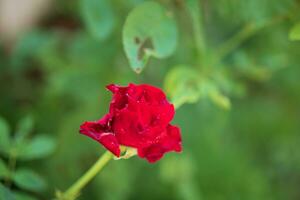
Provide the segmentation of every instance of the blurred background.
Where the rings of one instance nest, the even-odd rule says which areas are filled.
[[[83,190],[79,199],[86,200],[96,199],[115,200],[153,199],[196,200],[296,200],[300,199],[300,105],[300,45],[297,25],[300,21],[300,2],[296,0],[250,0],[246,1],[226,0],[203,0],[195,1],[173,0],[160,0],[156,1],[171,13],[176,23],[178,33],[176,49],[172,55],[163,59],[152,58],[141,74],[137,74],[131,69],[122,44],[122,32],[126,17],[135,8],[147,1],[141,0],[72,0],[0,0],[0,194],[0,199],[35,200],[53,199],[55,190],[65,190],[92,165],[104,151],[101,145],[78,133],[79,126],[83,121],[100,119],[107,111],[111,96],[104,86],[111,83],[126,85],[130,82],[151,84],[165,89],[169,98],[182,96],[173,124],[177,124],[182,128],[183,150],[181,154],[169,153],[157,163],[151,164],[136,157],[127,160],[113,161]],[[198,94],[192,84],[200,79],[204,81],[196,85],[202,90]],[[205,53],[200,56],[201,42],[205,44]],[[167,81],[175,77],[176,82]]]

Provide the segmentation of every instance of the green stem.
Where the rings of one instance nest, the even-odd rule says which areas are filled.
[[[205,58],[205,56],[203,55],[205,51],[205,39],[203,30],[202,15],[202,10],[198,1],[199,0],[189,0],[186,2],[189,13],[190,13],[193,27],[193,31],[196,47],[199,58],[199,60]]]
[[[250,23],[246,25],[245,26],[245,27],[241,29],[238,33],[228,40],[220,47],[216,53],[218,62],[219,61],[226,56],[239,46],[242,42],[249,38],[249,37],[255,33],[256,29],[255,25],[251,23]]]
[[[204,40],[204,36],[202,28],[202,25],[200,17],[200,11],[198,11],[193,18],[194,31],[194,35],[197,49],[198,53],[198,54],[202,56],[205,48]]]
[[[238,32],[231,38],[221,45],[221,46],[216,52],[216,62],[220,61],[229,54],[242,44],[244,41],[248,39],[262,29],[266,27],[271,26],[275,24],[280,22],[286,18],[286,15],[280,15],[282,16],[278,16],[274,17],[268,21],[263,24],[259,25],[253,23],[249,23],[247,24]]]
[[[11,187],[12,181],[11,183],[11,178],[15,170],[16,164],[16,154],[14,150],[12,150],[9,155],[8,165],[9,167],[10,176],[6,178],[6,179],[5,183],[7,187]]]
[[[113,154],[108,151],[104,153],[90,169],[80,178],[64,193],[62,194],[58,194],[58,199],[65,200],[74,200],[80,193],[81,189],[85,187],[103,168],[113,157]]]

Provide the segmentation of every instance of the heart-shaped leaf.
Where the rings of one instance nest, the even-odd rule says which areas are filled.
[[[172,16],[172,14],[159,4],[154,2],[145,2],[137,7],[132,11],[131,11],[126,20],[123,30],[123,42],[126,55],[129,60],[130,65],[135,72],[140,73],[147,63],[147,62],[151,56],[158,58],[164,58],[169,56],[173,53],[176,48],[177,40],[177,29],[176,24]]]

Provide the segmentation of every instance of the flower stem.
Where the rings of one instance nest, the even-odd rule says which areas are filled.
[[[81,189],[85,187],[103,168],[113,157],[113,154],[108,151],[103,154],[89,170],[80,178],[64,193],[62,194],[57,194],[58,198],[58,199],[65,200],[73,200],[77,198],[80,193]]]
[[[230,53],[236,48],[244,41],[254,34],[258,29],[253,23],[249,23],[243,27],[238,33],[224,43],[217,51],[217,59],[220,60],[226,56]]]
[[[205,47],[205,38],[203,29],[202,14],[202,8],[198,1],[196,0],[188,0],[186,3],[189,13],[190,13],[193,27],[194,36],[196,47],[197,53],[199,58],[197,59],[203,59],[204,57]]]
[[[284,15],[276,16],[267,21],[262,24],[259,25],[254,23],[250,23],[246,24],[243,28],[232,37],[222,44],[216,52],[216,60],[219,62],[221,60],[233,51],[246,40],[248,39],[259,31],[266,27],[271,26],[280,22],[287,18],[286,14]]]
[[[9,158],[8,162],[9,170],[10,174],[9,177],[6,177],[5,182],[5,183],[7,187],[11,187],[12,182],[11,178],[15,170],[17,160],[16,159],[17,156],[15,150],[11,151],[9,154]]]

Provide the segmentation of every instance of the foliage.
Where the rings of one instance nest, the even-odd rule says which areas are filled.
[[[138,0],[123,1],[119,0],[78,0],[71,3],[66,0],[54,1],[52,11],[45,15],[37,25],[13,43],[0,41],[0,153],[0,199],[51,199],[55,189],[64,190],[90,166],[103,151],[98,144],[78,134],[78,128],[82,121],[100,118],[107,110],[110,94],[100,88],[110,83],[126,85],[130,82],[151,84],[163,88],[177,109],[175,122],[182,128],[183,140],[183,154],[168,154],[154,166],[135,158],[111,162],[84,191],[78,199],[189,199],[213,199],[275,200],[284,199],[295,200],[300,198],[298,186],[300,161],[299,146],[300,59],[299,30],[299,0],[251,0],[247,1],[227,0],[175,0],[158,0],[154,1]],[[10,163],[13,157],[18,163],[12,168]]]
[[[140,73],[147,63],[150,56],[161,58],[167,57],[173,53],[175,49],[177,40],[177,30],[175,22],[170,13],[157,3],[152,2],[148,2],[139,6],[132,11],[128,16],[125,23],[123,31],[123,37],[124,49],[127,56],[129,60],[130,64],[134,71]]]
[[[104,39],[109,36],[113,29],[115,24],[115,18],[112,7],[110,4],[110,1],[106,0],[100,0],[102,1],[94,0],[81,0],[81,5],[83,22],[86,24],[86,27],[95,38],[100,39]]]
[[[290,39],[293,40],[300,40],[300,23],[298,23],[294,25],[290,31],[289,36]]]
[[[30,200],[35,198],[23,192],[33,191],[34,192],[45,191],[46,187],[46,183],[44,179],[39,175],[31,169],[27,168],[16,168],[16,162],[20,160],[24,161],[28,161],[36,159],[44,158],[48,156],[53,153],[56,145],[54,138],[46,135],[38,135],[31,138],[29,137],[33,130],[33,118],[29,115],[20,120],[17,125],[15,132],[15,134],[11,134],[9,126],[7,122],[2,118],[0,118],[0,133],[3,140],[1,140],[1,147],[0,152],[2,156],[8,160],[8,163],[1,159],[0,160],[0,180],[3,179],[6,186],[11,186],[12,182],[17,186],[18,186],[19,190],[12,191],[6,187],[1,185],[0,195],[1,195],[3,199],[17,199],[24,200],[28,199]]]

